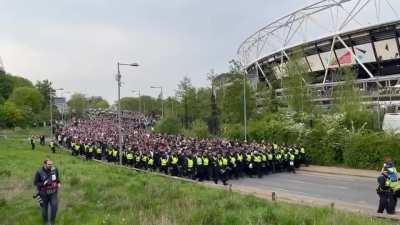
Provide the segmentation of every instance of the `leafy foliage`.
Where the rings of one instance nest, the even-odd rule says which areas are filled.
[[[10,97],[10,101],[14,102],[17,106],[22,107],[27,107],[27,110],[31,110],[34,113],[38,113],[42,108],[43,97],[40,92],[36,88],[30,87],[19,87],[14,89],[12,94]]]
[[[177,119],[178,118],[172,117],[166,117],[159,121],[155,127],[155,131],[160,133],[171,134],[177,134],[180,132],[181,128]]]
[[[69,108],[72,113],[73,114],[78,117],[82,117],[84,113],[84,112],[87,108],[88,104],[88,102],[86,98],[83,94],[76,93],[74,94],[73,94],[67,103]]]

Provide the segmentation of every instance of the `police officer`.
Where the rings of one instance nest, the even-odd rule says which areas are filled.
[[[53,162],[47,158],[43,163],[43,167],[38,170],[35,175],[34,180],[34,184],[37,188],[39,195],[43,201],[42,208],[42,213],[43,223],[46,225],[55,223],[56,215],[58,207],[58,199],[57,194],[59,189],[61,185],[59,174],[57,169],[53,166]]]
[[[51,140],[49,145],[52,152],[53,153],[57,152],[56,151],[56,149],[55,144],[53,140]]]
[[[393,193],[393,191],[390,186],[390,179],[388,175],[388,171],[387,168],[384,168],[380,176],[377,178],[378,186],[376,190],[379,197],[379,204],[378,208],[377,213],[383,213],[385,209],[388,214],[394,214],[395,210],[395,197]]]
[[[35,150],[35,142],[33,134],[30,138],[31,149],[34,150]]]

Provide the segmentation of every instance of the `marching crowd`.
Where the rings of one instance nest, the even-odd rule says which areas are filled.
[[[169,135],[150,132],[155,120],[142,114],[133,112],[123,112],[122,117],[122,153],[121,158],[124,165],[146,170],[157,171],[174,176],[180,176],[201,181],[206,180],[212,180],[216,183],[221,180],[225,186],[228,179],[237,179],[244,176],[254,176],[261,177],[270,173],[282,172],[286,171],[295,173],[295,169],[302,164],[308,164],[304,148],[297,145],[280,145],[263,142],[259,143],[253,142],[249,143],[219,139],[202,139],[190,138],[179,135]],[[119,134],[117,118],[114,113],[98,113],[90,115],[88,119],[75,121],[56,131],[56,141],[60,144],[71,150],[72,155],[82,156],[89,160],[94,158],[98,160],[119,163],[120,159],[119,150]]]

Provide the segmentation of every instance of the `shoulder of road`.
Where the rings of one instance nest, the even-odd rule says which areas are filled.
[[[354,169],[348,168],[337,167],[319,166],[315,165],[311,165],[307,167],[302,167],[298,170],[303,171],[317,173],[332,174],[337,175],[354,176],[358,177],[375,178],[379,176],[379,171],[373,170]]]

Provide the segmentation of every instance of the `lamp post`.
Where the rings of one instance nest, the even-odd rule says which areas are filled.
[[[156,89],[160,89],[161,93],[160,94],[162,106],[162,119],[164,116],[164,109],[163,94],[163,87],[161,86],[151,86],[150,88]]]
[[[56,91],[61,90],[65,90],[62,88],[55,88],[57,89],[50,90],[50,103],[49,101],[50,105],[50,125],[51,133],[51,137],[53,137],[53,96],[52,98],[53,93],[56,94]]]
[[[244,72],[243,75],[243,112],[244,128],[244,137],[246,143],[247,141],[247,107],[246,90],[246,72]]]
[[[61,119],[63,123],[63,125],[66,125],[65,116],[65,108],[66,104],[64,101],[62,107]],[[64,92],[66,91],[62,92],[61,96],[65,98],[66,99],[64,95],[64,94],[68,94],[72,92],[68,91]]]
[[[129,64],[117,62],[117,72],[116,79],[118,87],[118,105],[117,103],[118,109],[118,121],[119,139],[119,159],[121,166],[122,164],[122,148],[123,142],[122,131],[121,116],[120,97],[121,79],[120,66],[128,66],[137,67],[140,65],[137,63],[131,63]]]
[[[138,93],[139,103],[139,112],[141,112],[141,94],[140,89],[136,90],[132,90],[132,93]]]

